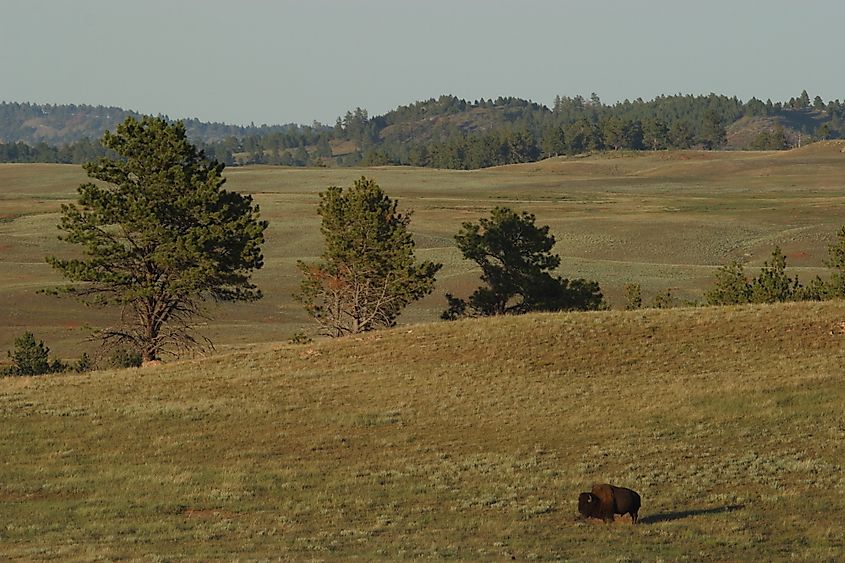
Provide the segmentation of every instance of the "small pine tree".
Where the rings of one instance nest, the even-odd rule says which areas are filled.
[[[73,367],[74,371],[81,373],[87,372],[93,370],[93,362],[90,357],[87,353],[83,353],[80,358]]]
[[[36,341],[32,332],[26,332],[16,339],[14,352],[8,352],[8,357],[12,360],[12,365],[4,370],[3,375],[22,376],[26,376],[46,374],[51,372],[51,366],[48,358],[49,350],[42,341]]]
[[[737,261],[733,261],[729,264],[721,267],[717,270],[716,276],[715,287],[705,293],[705,300],[708,305],[732,305],[749,303],[751,299],[751,286],[744,272],[743,265]]]
[[[136,351],[130,351],[123,348],[118,348],[113,351],[108,362],[111,367],[120,369],[129,368],[136,368],[142,366],[143,360],[141,353]]]
[[[672,292],[672,288],[668,288],[663,292],[659,293],[654,296],[651,303],[651,308],[664,309],[673,308],[677,305],[677,301]]]
[[[771,261],[765,262],[758,276],[750,283],[751,295],[751,301],[755,303],[767,303],[784,302],[794,300],[799,291],[800,283],[797,277],[793,279],[788,277],[786,273],[786,257],[782,253],[780,247],[776,246],[772,253]]]
[[[642,308],[642,290],[640,284],[636,283],[630,283],[625,285],[624,289],[626,301],[626,310],[634,310]]]
[[[807,288],[802,287],[798,277],[790,278],[786,273],[786,257],[781,251],[780,247],[776,246],[772,253],[771,260],[764,262],[758,275],[750,280],[746,277],[742,264],[736,261],[719,268],[716,275],[715,287],[704,294],[707,305],[729,305],[753,303],[771,303],[805,299],[810,300],[821,300],[827,292],[821,280],[815,281]]]
[[[800,301],[822,301],[831,299],[831,289],[829,284],[818,275],[807,284],[799,288],[796,293],[795,300]]]
[[[389,198],[373,180],[363,177],[346,191],[339,187],[331,187],[320,195],[319,213],[322,218],[321,230],[325,241],[322,264],[308,264],[299,261],[298,266],[304,277],[297,299],[320,325],[325,335],[336,336],[358,333],[392,325],[404,307],[430,293],[441,264],[429,261],[417,262],[414,256],[415,243],[408,229],[411,215],[398,213],[398,202]]]
[[[840,298],[845,297],[845,227],[842,227],[837,233],[837,242],[828,246],[829,259],[824,264],[833,271],[830,279],[828,283],[830,296]]]

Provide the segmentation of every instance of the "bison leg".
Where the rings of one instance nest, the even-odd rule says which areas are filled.
[[[632,522],[635,526],[637,524],[638,518],[638,512],[636,511],[634,511],[630,513],[632,518]]]

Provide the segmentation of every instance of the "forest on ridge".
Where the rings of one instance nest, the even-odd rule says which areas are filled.
[[[468,101],[449,94],[399,107],[383,115],[370,116],[366,109],[358,107],[337,118],[335,124],[231,125],[182,118],[190,139],[213,158],[230,166],[260,164],[295,166],[351,166],[404,165],[451,169],[474,169],[598,151],[686,149],[727,150],[783,150],[813,141],[845,137],[845,104],[839,100],[827,101],[804,92],[784,102],[752,98],[747,101],[723,95],[662,95],[646,102],[640,98],[606,105],[598,96],[556,96],[552,107],[513,97]],[[138,113],[114,107],[1,102],[0,107],[0,162],[82,163],[107,154],[97,140],[105,129],[112,129],[128,116],[139,117]]]

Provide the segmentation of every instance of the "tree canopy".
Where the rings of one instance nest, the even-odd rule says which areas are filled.
[[[73,283],[64,290],[91,304],[118,306],[121,310],[120,322],[99,332],[106,342],[130,344],[147,360],[155,359],[163,352],[174,352],[198,344],[192,329],[192,320],[205,313],[204,300],[249,301],[261,298],[261,292],[250,280],[252,272],[263,266],[262,246],[267,222],[259,219],[259,209],[250,196],[224,190],[223,164],[210,160],[187,140],[184,125],[149,116],[138,120],[129,116],[113,133],[106,131],[101,144],[118,155],[84,165],[89,177],[99,182],[83,183],[78,189],[78,202],[63,206],[59,228],[65,233],[59,238],[82,248],[84,257],[65,259],[50,256],[47,261]]]

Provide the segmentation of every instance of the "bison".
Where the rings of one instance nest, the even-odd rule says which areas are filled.
[[[606,522],[614,521],[614,514],[630,514],[633,524],[637,523],[639,509],[641,505],[641,499],[639,494],[631,489],[605,484],[594,484],[591,492],[584,492],[579,495],[578,511],[585,517],[602,519]]]

